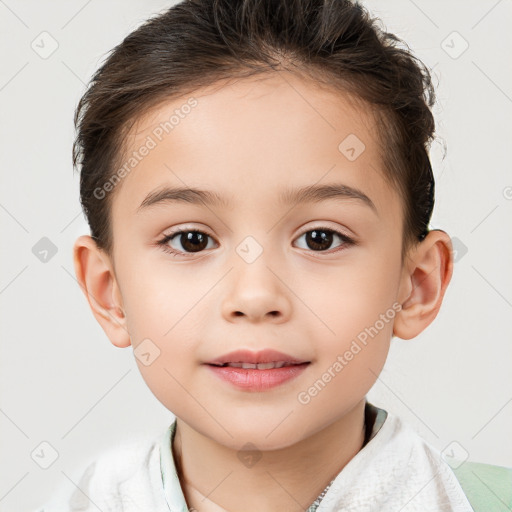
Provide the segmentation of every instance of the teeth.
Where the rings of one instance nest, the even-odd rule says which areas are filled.
[[[281,362],[255,363],[227,363],[222,366],[227,366],[246,369],[257,369],[262,370],[269,369],[280,368],[284,366],[289,366],[290,364],[282,361]]]

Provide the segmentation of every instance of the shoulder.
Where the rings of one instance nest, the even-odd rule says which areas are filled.
[[[75,488],[71,492],[60,489],[46,505],[33,512],[86,512],[99,509],[105,512],[125,512],[149,509],[157,511],[162,505],[157,499],[161,496],[158,492],[161,488],[160,455],[159,445],[160,435],[155,438],[144,438],[125,440],[94,457],[86,462],[85,468],[77,473],[78,477],[74,480]]]
[[[395,434],[390,436],[394,443],[404,443],[409,446],[410,460],[415,461],[421,460],[424,467],[430,467],[431,471],[442,477],[436,483],[445,487],[447,493],[456,496],[462,494],[475,512],[489,512],[494,509],[489,507],[491,503],[496,503],[496,510],[500,510],[503,505],[508,510],[512,510],[512,468],[464,460],[453,459],[443,455],[441,451],[420,436],[412,426],[393,414],[390,414],[388,428]],[[415,472],[419,466],[410,467],[408,471]]]
[[[406,488],[421,490],[411,502],[408,509],[416,510],[448,510],[460,512],[472,510],[465,492],[448,463],[444,460],[440,451],[421,436],[412,425],[389,410],[387,416],[375,439],[374,451],[379,452],[375,459],[382,475],[386,467],[394,482],[407,482]]]
[[[506,510],[512,510],[512,468],[471,461],[454,460],[450,465],[473,508],[475,512],[489,512],[489,504],[495,503],[499,510],[504,505]]]
[[[116,485],[131,478],[143,469],[147,470],[156,459],[158,444],[155,439],[150,439],[145,438],[136,440],[126,440],[115,446],[103,452],[90,463],[85,470],[83,477],[84,483],[91,482],[97,483],[101,482],[106,485]]]

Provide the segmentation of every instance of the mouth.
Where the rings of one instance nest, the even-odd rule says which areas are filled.
[[[299,376],[312,361],[303,360],[271,349],[267,349],[259,352],[253,352],[246,350],[235,351],[205,363],[213,372],[216,376],[240,389],[247,391],[265,391],[278,386]]]
[[[207,363],[211,366],[222,367],[227,367],[247,369],[251,369],[264,370],[280,368],[287,366],[291,366],[304,365],[309,364],[309,362],[299,363],[294,363],[282,361],[277,362],[259,363],[237,362],[232,362],[221,364],[213,364]]]

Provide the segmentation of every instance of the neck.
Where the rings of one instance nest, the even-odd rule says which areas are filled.
[[[259,453],[257,463],[248,467],[241,465],[236,451],[219,444],[199,433],[178,419],[172,448],[181,485],[189,508],[202,512],[240,511],[249,512],[265,511],[276,512],[284,510],[302,512],[308,508],[331,481],[360,450],[363,446],[365,434],[364,414],[365,399],[344,416],[311,436],[289,447]]]

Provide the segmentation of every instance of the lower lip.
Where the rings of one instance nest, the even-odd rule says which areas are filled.
[[[276,387],[298,376],[305,370],[309,363],[305,363],[278,368],[257,370],[259,369],[248,369],[233,367],[223,367],[211,365],[207,365],[218,377],[242,389],[252,391],[262,391]]]

